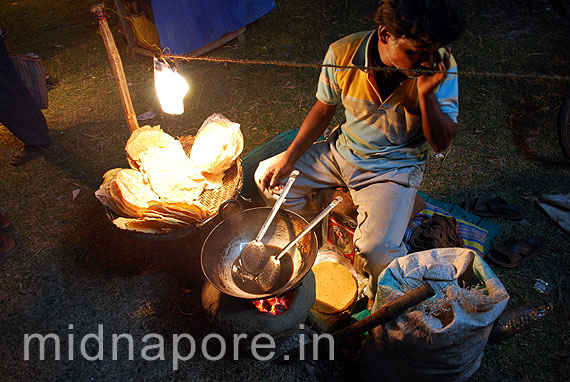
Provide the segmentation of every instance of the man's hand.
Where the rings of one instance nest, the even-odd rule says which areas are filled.
[[[280,185],[279,181],[289,175],[293,169],[293,165],[297,160],[307,149],[323,132],[331,121],[336,109],[336,105],[329,105],[317,100],[317,101],[305,118],[295,138],[281,159],[267,169],[261,181],[260,187],[262,191],[269,190],[270,194],[274,192],[274,188]]]
[[[426,73],[418,78],[417,83],[418,93],[422,118],[422,128],[424,135],[436,153],[441,152],[447,148],[457,133],[457,127],[450,117],[444,114],[433,91],[444,79],[447,73]],[[443,59],[438,65],[438,69],[445,72],[450,68],[450,52],[447,47]]]
[[[418,76],[417,83],[418,93],[420,96],[424,96],[432,91],[442,82],[445,77],[447,73],[425,73],[419,77]],[[450,58],[450,50],[446,46],[445,51],[443,58],[437,65],[436,70],[444,71],[445,72],[449,69],[451,65]]]
[[[276,163],[270,166],[266,171],[264,175],[261,180],[261,190],[264,191],[267,189],[271,194],[280,189],[280,180],[284,178],[290,174],[293,169],[293,164],[288,162],[284,157],[283,159]]]

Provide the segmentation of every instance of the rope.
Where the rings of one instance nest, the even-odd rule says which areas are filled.
[[[426,69],[413,69],[415,70],[381,67],[355,66],[349,66],[322,64],[298,63],[294,62],[270,60],[270,61],[250,60],[207,57],[190,57],[181,55],[161,54],[159,58],[177,59],[187,61],[207,61],[221,63],[232,63],[254,65],[268,65],[284,67],[309,68],[320,68],[327,67],[353,70],[358,69],[362,70],[391,71],[423,73],[446,73],[446,71]],[[489,72],[461,71],[448,73],[449,75],[461,75],[478,77],[497,78],[502,78],[518,80],[543,80],[563,82],[570,82],[570,76],[551,75],[532,73],[526,74],[510,72],[505,73]]]
[[[321,68],[328,67],[332,68],[353,70],[358,69],[367,71],[370,70],[388,72],[395,72],[429,73],[433,74],[438,73],[446,73],[450,75],[457,75],[490,78],[500,78],[516,80],[540,80],[562,82],[566,82],[570,83],[570,76],[566,76],[542,74],[532,73],[526,74],[511,72],[504,73],[492,72],[461,71],[448,73],[440,70],[426,69],[416,69],[412,70],[387,67],[349,66],[322,64],[298,63],[294,62],[270,60],[268,61],[207,57],[192,57],[181,55],[165,54],[166,51],[170,51],[168,47],[163,49],[155,44],[150,44],[141,36],[142,41],[149,46],[156,47],[160,54],[156,53],[157,59],[174,59],[186,61],[205,61],[221,63],[231,63],[253,65],[268,65],[282,67],[311,68]],[[105,16],[104,11],[106,9],[129,21],[133,25],[133,19],[119,14],[116,10],[106,7],[103,11],[103,19]],[[124,31],[136,40],[137,38],[128,31]],[[99,20],[99,13],[97,17]]]
[[[92,10],[95,14],[97,21],[101,21],[106,19],[107,18],[106,11],[104,7],[104,3],[103,6],[100,8],[93,8]]]

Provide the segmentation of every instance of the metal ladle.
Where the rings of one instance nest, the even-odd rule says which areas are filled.
[[[334,208],[342,201],[342,197],[338,196],[315,218],[308,224],[306,228],[302,231],[288,244],[276,255],[270,256],[261,272],[257,275],[256,282],[257,284],[263,292],[267,292],[274,287],[280,273],[281,267],[280,259],[306,234],[317,224]]]
[[[261,241],[269,226],[277,213],[292,185],[296,178],[299,174],[299,170],[293,170],[290,175],[288,181],[261,228],[255,239],[247,243],[240,253],[239,260],[246,272],[256,277],[264,268],[267,261],[267,257],[265,245]]]

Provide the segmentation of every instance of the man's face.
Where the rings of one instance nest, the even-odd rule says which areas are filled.
[[[404,38],[396,38],[389,34],[382,44],[381,40],[378,47],[381,58],[385,65],[401,69],[408,69],[413,70],[404,72],[408,77],[419,77],[422,73],[412,71],[415,69],[431,69],[434,61],[434,54],[440,46],[428,46],[422,45],[416,41]]]

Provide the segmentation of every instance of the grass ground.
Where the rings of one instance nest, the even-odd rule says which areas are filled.
[[[133,362],[123,353],[113,362],[108,347],[103,361],[88,362],[77,354],[74,360],[53,361],[53,353],[48,352],[45,360],[24,361],[23,333],[59,333],[65,356],[70,332],[78,337],[97,331],[97,324],[104,324],[105,333],[131,333],[139,345],[145,333],[161,333],[170,347],[173,333],[190,333],[199,341],[213,329],[200,306],[200,286],[191,286],[170,266],[161,243],[138,241],[115,230],[93,195],[107,169],[127,166],[123,147],[129,135],[95,17],[88,12],[92,3],[85,0],[23,0],[1,4],[0,20],[7,28],[10,46],[19,53],[35,52],[43,58],[47,73],[59,83],[49,94],[50,106],[45,112],[54,144],[45,156],[17,169],[7,164],[21,143],[2,127],[0,161],[0,211],[13,220],[19,249],[0,269],[0,326],[4,340],[0,352],[1,380],[221,380],[258,379],[279,380],[348,379],[348,371],[336,362],[280,367],[250,360],[210,362],[198,356],[173,371],[170,362],[144,361],[138,349]],[[554,304],[554,314],[539,326],[487,348],[481,366],[471,381],[553,381],[570,379],[569,360],[569,238],[526,200],[544,194],[570,192],[570,161],[561,153],[556,136],[556,118],[567,83],[533,78],[534,74],[570,76],[570,28],[551,9],[531,16],[521,1],[492,2],[479,0],[460,1],[468,18],[467,32],[452,48],[462,71],[531,74],[526,81],[468,75],[460,77],[460,131],[443,166],[430,160],[421,190],[433,196],[456,204],[473,195],[501,196],[525,208],[529,218],[522,222],[496,221],[503,227],[497,243],[511,236],[541,235],[549,242],[546,254],[512,271],[493,267],[509,291],[514,306],[531,300],[545,300]],[[313,103],[318,70],[191,61],[182,67],[191,87],[184,116],[172,117],[160,113],[153,87],[151,59],[134,59],[125,52],[125,41],[116,33],[136,113],[152,110],[159,115],[150,123],[159,124],[171,135],[195,134],[204,119],[216,111],[241,124],[245,139],[245,153],[279,133],[298,126]],[[313,0],[302,2],[278,0],[276,9],[247,27],[245,44],[232,42],[209,54],[215,57],[319,63],[329,43],[348,33],[372,28],[371,16],[376,4],[371,0],[358,2]],[[536,278],[544,279],[555,287],[549,296],[542,296],[530,288]],[[110,15],[111,29],[118,31],[117,17]],[[81,190],[74,200],[71,192]]]

